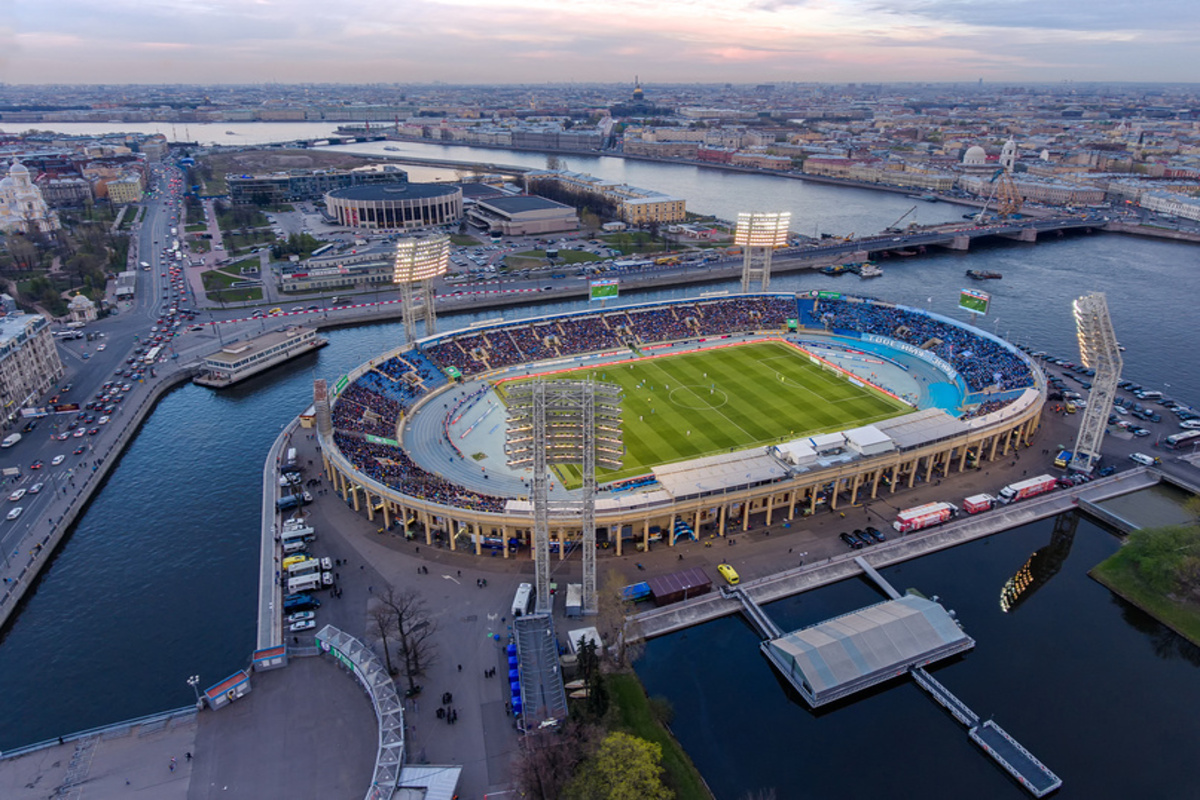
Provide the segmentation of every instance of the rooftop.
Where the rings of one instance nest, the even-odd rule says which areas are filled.
[[[462,193],[458,185],[422,183],[396,183],[394,184],[384,184],[362,185],[333,190],[326,196],[340,199],[362,201],[380,201],[425,199],[451,196]]]

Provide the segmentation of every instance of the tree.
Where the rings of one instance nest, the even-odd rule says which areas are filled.
[[[659,745],[622,732],[613,732],[603,740],[595,755],[585,761],[574,778],[567,785],[564,795],[569,800],[670,800],[675,795],[662,781],[663,769],[661,765],[662,749]]]
[[[602,641],[609,643],[606,651],[618,669],[625,668],[640,655],[640,648],[628,646],[627,642],[631,632],[629,626],[628,617],[634,613],[634,603],[624,598],[623,591],[626,579],[613,568],[604,573],[599,591],[598,604],[598,613],[595,619],[596,626]]]
[[[577,651],[579,672],[587,694],[583,709],[589,718],[599,720],[608,711],[608,697],[595,640],[581,636]],[[579,706],[575,705],[572,710],[578,712]]]
[[[392,607],[382,603],[378,603],[372,608],[369,615],[374,631],[379,638],[385,658],[386,667],[389,675],[395,675],[395,669],[392,663],[389,642],[389,638],[395,633],[397,625],[396,615]]]
[[[431,618],[423,597],[414,588],[406,588],[398,591],[391,586],[381,596],[381,603],[392,611],[395,617],[396,654],[400,658],[402,669],[410,691],[415,693],[417,689],[416,679],[425,674],[436,658],[436,649],[433,637],[437,629],[436,623]]]
[[[523,795],[538,800],[557,800],[562,797],[566,785],[580,764],[594,748],[595,729],[572,720],[568,720],[553,728],[532,730],[520,740],[521,749],[513,763],[513,774],[516,785]]]

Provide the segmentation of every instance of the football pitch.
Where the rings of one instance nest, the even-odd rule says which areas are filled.
[[[617,471],[600,470],[597,479],[602,483],[648,473],[655,466],[790,440],[798,437],[866,425],[911,411],[909,406],[881,392],[851,383],[843,376],[813,363],[801,351],[779,341],[731,346],[678,355],[644,358],[629,362],[563,372],[544,377],[551,379],[583,380],[589,377],[621,386],[623,394],[624,467]],[[565,487],[574,488],[582,483],[578,467],[562,466],[555,468]],[[496,392],[504,399],[503,385]]]

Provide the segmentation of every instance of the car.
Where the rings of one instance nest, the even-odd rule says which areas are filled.
[[[872,526],[867,526],[865,529],[866,533],[873,537],[877,542],[881,543],[886,541],[886,535]]]
[[[862,543],[850,534],[844,532],[839,533],[839,537],[846,545],[852,549],[861,549]]]
[[[28,490],[28,494],[32,495],[40,493],[44,487],[44,482],[37,482],[30,486]]]
[[[106,343],[100,343],[96,348],[97,352],[106,350]]]
[[[92,428],[87,431],[88,435],[94,435],[92,436],[99,434],[100,431],[98,427],[93,427],[95,428]]]
[[[1116,472],[1116,467],[1112,465],[1108,465],[1098,470],[1097,476],[1102,478],[1110,476]]]
[[[70,433],[66,432],[63,432],[54,437],[52,437],[60,441],[64,441],[70,437]]]
[[[25,496],[27,490],[24,488],[19,488],[14,491],[9,495],[8,500],[12,502],[16,502],[20,500]]]
[[[31,464],[30,469],[32,470],[36,470],[40,469],[44,466],[44,462],[40,460],[37,460]]]
[[[730,564],[722,563],[717,566],[718,573],[726,580],[729,585],[737,585],[741,579],[736,571]]]
[[[21,514],[24,507],[18,506],[9,511],[6,517],[8,521],[16,520]]]
[[[1159,463],[1159,459],[1149,456],[1139,452],[1130,454],[1129,458],[1135,462],[1147,466],[1151,466]]]
[[[60,454],[55,456],[52,460],[51,463],[52,466],[56,466],[62,463],[65,459],[65,455]]]
[[[1151,432],[1147,429],[1138,427],[1131,429],[1131,433],[1136,437],[1147,437],[1151,435]]]
[[[313,620],[315,617],[315,612],[311,611],[303,611],[289,614],[284,621],[289,624]]]
[[[84,453],[86,449],[82,446],[76,448],[73,452],[74,455],[80,455]]]

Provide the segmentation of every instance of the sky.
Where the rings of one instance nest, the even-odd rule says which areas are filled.
[[[348,3],[309,0],[0,0],[0,81],[11,83],[372,83],[522,83],[627,81],[636,73],[646,83],[730,82],[959,81],[1200,81],[1200,2],[1193,0],[674,0],[363,0]]]

